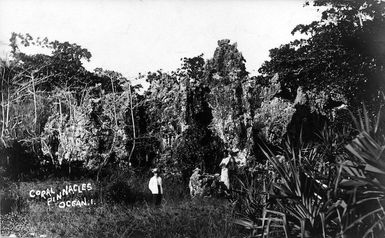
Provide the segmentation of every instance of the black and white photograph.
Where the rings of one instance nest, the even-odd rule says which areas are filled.
[[[0,237],[9,238],[322,238],[385,238],[385,0],[0,0]]]

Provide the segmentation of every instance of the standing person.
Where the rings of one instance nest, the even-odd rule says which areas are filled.
[[[153,197],[153,203],[156,205],[154,206],[159,206],[161,203],[163,191],[162,184],[162,180],[160,176],[159,175],[160,172],[158,168],[156,168],[152,170],[152,171],[154,175],[153,176],[150,180],[149,183],[149,189],[151,190]]]
[[[200,171],[202,171],[199,168],[195,168],[192,175],[191,176],[189,182],[190,196],[193,197],[200,195],[202,191],[202,184]]]
[[[220,182],[221,182],[225,185],[228,190],[230,190],[230,175],[229,173],[232,166],[235,162],[235,160],[233,156],[237,154],[235,153],[239,153],[237,149],[233,149],[232,151],[228,150],[227,152],[227,156],[223,159],[219,165],[221,167],[221,171]]]
[[[220,166],[221,170],[220,181],[221,182],[225,185],[227,189],[230,189],[229,170],[229,165],[231,158],[231,156],[229,152],[228,155],[223,159],[222,160],[219,166]]]

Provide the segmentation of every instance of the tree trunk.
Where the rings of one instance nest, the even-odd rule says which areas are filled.
[[[133,136],[132,148],[131,149],[128,160],[129,166],[131,166],[131,162],[130,162],[135,148],[136,136],[135,128],[135,124],[133,110],[132,96],[131,89],[131,83],[129,86],[129,90],[130,106],[131,118],[132,122]]]
[[[117,128],[117,124],[116,109],[115,94],[113,82],[112,78],[110,76],[112,90],[113,96],[113,100],[114,116],[115,126],[116,128],[115,127],[114,132],[115,134],[115,129],[118,129]]]
[[[4,105],[5,107],[4,98],[4,91],[3,93],[4,87],[4,81],[5,73],[5,69],[3,69],[1,81],[1,100],[2,116],[2,123],[1,138],[5,137],[4,136],[5,122],[5,109]]]
[[[5,128],[9,129],[8,128],[9,118],[10,100],[10,91],[9,82],[9,78],[8,80],[7,95],[7,110],[5,124]],[[8,133],[10,133],[9,131]]]
[[[34,121],[35,129],[34,127],[35,133],[36,135],[37,125],[36,127],[37,123],[37,107],[36,96],[35,85],[34,72],[31,72],[32,88],[33,92],[34,104]]]

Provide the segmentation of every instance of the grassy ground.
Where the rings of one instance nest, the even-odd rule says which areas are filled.
[[[53,206],[48,207],[46,203],[42,202],[29,202],[27,206],[20,211],[1,216],[1,234],[7,236],[14,233],[18,237],[38,237],[41,235],[46,235],[46,237],[182,237],[243,237],[245,236],[237,225],[233,225],[234,213],[230,204],[225,200],[207,198],[205,199],[195,200],[185,199],[178,201],[165,200],[161,207],[155,208],[145,203],[146,202],[135,205],[119,205],[111,203],[103,203],[95,206],[67,208],[64,209]]]

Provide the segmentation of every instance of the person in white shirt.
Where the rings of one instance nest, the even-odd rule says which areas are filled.
[[[156,168],[152,170],[152,171],[154,175],[150,180],[148,185],[150,190],[152,193],[153,197],[153,201],[156,206],[159,206],[161,203],[163,191],[162,184],[162,180],[160,176],[159,175],[160,172],[158,168]]]
[[[233,151],[229,151],[228,150],[227,155],[221,162],[219,166],[221,167],[221,171],[220,182],[224,182],[223,183],[229,191],[230,189],[230,179],[229,170],[231,166],[235,163],[235,159],[234,157],[238,152],[238,150],[236,149],[231,150]]]

